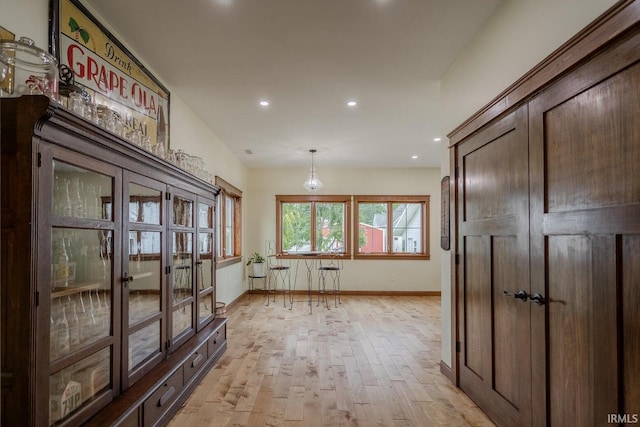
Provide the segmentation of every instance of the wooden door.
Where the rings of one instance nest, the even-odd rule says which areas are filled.
[[[497,424],[526,426],[530,424],[531,377],[530,372],[530,303],[513,297],[519,290],[529,295],[529,204],[528,167],[527,112],[524,106],[462,142],[457,148],[458,186],[458,244],[459,256],[458,276],[459,374],[460,386]]]
[[[533,406],[535,410],[534,425],[565,426],[569,425],[594,426],[636,421],[640,410],[640,248],[640,94],[640,35],[627,38],[543,92],[530,103],[531,188],[531,292],[546,296],[546,305],[532,307]]]

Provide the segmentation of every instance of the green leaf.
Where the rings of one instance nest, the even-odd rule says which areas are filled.
[[[69,23],[70,30],[73,32],[78,31],[79,27],[78,23],[76,22],[74,18],[70,18]]]
[[[79,31],[80,35],[83,40],[85,44],[89,41],[90,37],[90,35],[86,30],[81,28]]]

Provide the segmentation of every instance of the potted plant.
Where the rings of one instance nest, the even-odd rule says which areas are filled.
[[[254,252],[252,256],[247,260],[247,266],[252,265],[253,271],[253,276],[259,276],[257,277],[265,276],[265,268],[264,266],[266,259],[261,255],[257,252]]]

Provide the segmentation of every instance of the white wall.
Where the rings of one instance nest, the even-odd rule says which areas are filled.
[[[170,146],[175,149],[183,149],[190,153],[196,153],[204,159],[209,171],[241,189],[245,188],[247,180],[247,169],[211,130],[184,104],[179,93],[173,92],[171,87],[167,87],[171,93],[170,106]],[[0,0],[0,25],[16,34],[16,38],[26,36],[34,40],[37,47],[48,50],[49,0]],[[218,270],[216,278],[217,288],[217,300],[230,302],[244,292],[243,271],[239,264]],[[126,43],[125,39],[114,32],[115,36],[135,55],[135,48]],[[146,63],[144,65],[162,81],[162,76],[154,72],[152,65]],[[109,29],[109,25],[93,11],[91,12]],[[145,58],[139,58],[143,63]]]
[[[430,238],[431,260],[426,261],[354,260],[345,261],[343,272],[341,276],[341,286],[343,290],[371,291],[440,291],[440,252],[439,248],[440,226],[439,170],[435,168],[385,169],[326,169],[318,165],[318,173],[325,186],[318,194],[340,195],[430,195]],[[248,196],[244,201],[243,211],[247,217],[247,244],[243,253],[264,252],[264,241],[275,238],[275,195],[306,194],[301,185],[308,175],[308,169],[251,169],[249,173]],[[301,265],[297,279],[298,287],[306,281]]]
[[[457,59],[454,65],[448,70],[441,83],[442,115],[442,129],[448,133],[481,108],[607,9],[614,4],[615,0],[507,0],[500,5],[485,26]],[[442,257],[442,360],[451,367],[451,311],[450,252],[445,252]],[[441,168],[442,176],[449,175],[449,155],[446,141],[443,145]]]

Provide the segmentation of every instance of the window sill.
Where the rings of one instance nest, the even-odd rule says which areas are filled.
[[[241,256],[237,256],[235,257],[223,259],[218,259],[216,262],[216,269],[218,269],[226,267],[235,264],[239,263],[243,260]]]
[[[430,255],[420,254],[397,254],[393,255],[385,254],[355,254],[353,259],[360,260],[366,260],[364,259],[373,260],[430,260]]]

